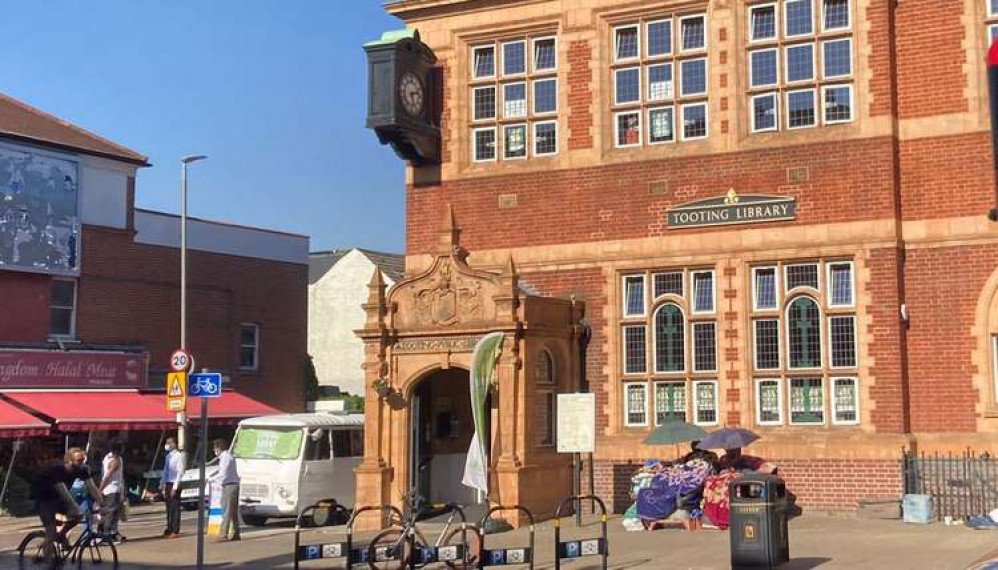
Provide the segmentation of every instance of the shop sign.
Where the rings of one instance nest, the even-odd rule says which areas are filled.
[[[116,352],[85,351],[27,350],[0,349],[0,388],[113,388],[142,388],[148,385],[148,355]]]
[[[740,196],[732,188],[725,196],[694,202],[676,207],[667,211],[667,224],[669,228],[683,228],[741,224],[791,220],[796,218],[795,198],[783,196],[747,195]]]

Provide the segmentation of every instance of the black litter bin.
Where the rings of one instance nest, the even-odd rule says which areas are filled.
[[[729,483],[730,513],[730,536],[731,564],[733,568],[756,567],[773,567],[789,561],[788,512],[787,492],[784,481],[775,475],[749,474]]]

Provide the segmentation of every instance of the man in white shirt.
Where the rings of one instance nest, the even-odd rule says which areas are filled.
[[[123,472],[123,465],[121,457],[121,443],[116,441],[111,443],[110,447],[102,462],[102,475],[101,482],[99,487],[103,495],[102,505],[103,519],[103,530],[106,536],[117,544],[125,540],[124,536],[119,534],[118,523],[127,493]]]
[[[235,460],[228,448],[228,443],[223,439],[217,439],[213,441],[215,455],[219,457],[218,470],[209,478],[213,485],[218,485],[222,487],[222,502],[223,516],[217,542],[236,541],[240,540],[240,526],[238,510],[239,485],[240,481]],[[230,523],[233,531],[231,539],[229,537],[229,531]]]
[[[177,448],[175,438],[167,438],[164,449],[167,453],[161,479],[160,486],[166,505],[167,525],[162,537],[169,538],[179,537],[180,532],[181,509],[180,500],[180,482],[185,469],[186,462],[184,453]]]

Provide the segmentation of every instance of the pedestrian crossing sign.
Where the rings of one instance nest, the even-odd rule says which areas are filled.
[[[167,374],[166,390],[167,402],[167,410],[174,412],[184,411],[186,404],[186,396],[187,376],[186,372],[172,372]]]

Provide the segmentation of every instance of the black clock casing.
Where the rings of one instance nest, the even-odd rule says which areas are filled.
[[[439,164],[440,150],[439,108],[437,102],[437,83],[436,56],[420,39],[417,30],[392,42],[392,33],[386,34],[381,40],[364,46],[368,58],[369,78],[367,127],[374,130],[382,144],[390,144],[399,156],[417,166]],[[414,91],[417,82],[422,90],[421,104],[417,110],[413,103],[420,98]],[[408,92],[408,108],[406,98]]]

